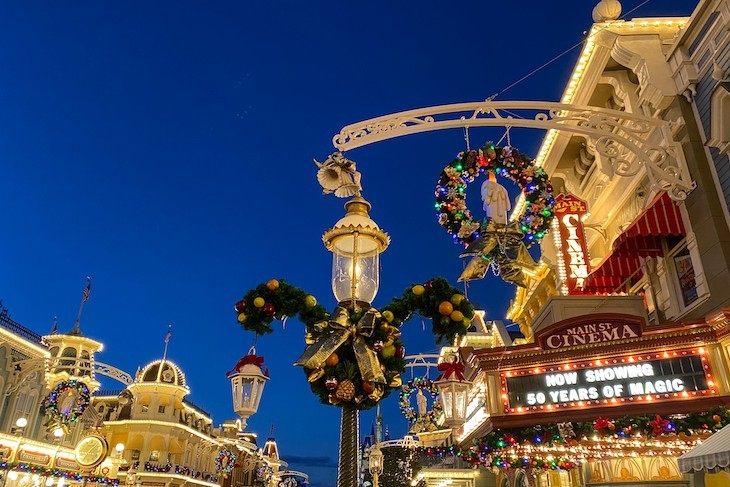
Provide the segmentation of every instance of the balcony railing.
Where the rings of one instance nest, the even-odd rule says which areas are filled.
[[[42,336],[21,325],[10,318],[5,309],[0,310],[0,326],[17,335],[27,340],[40,345],[44,345],[42,342]]]
[[[180,465],[164,464],[160,464],[149,462],[145,462],[140,469],[140,463],[135,461],[128,470],[133,470],[158,473],[170,473],[180,475],[213,483],[218,483],[219,479],[218,475],[208,472],[199,471],[191,467]]]

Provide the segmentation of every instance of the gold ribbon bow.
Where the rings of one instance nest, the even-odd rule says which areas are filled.
[[[327,358],[346,342],[351,341],[361,375],[363,380],[383,386],[387,384],[376,351],[366,343],[365,338],[372,336],[376,325],[376,321],[381,315],[376,309],[372,308],[365,313],[355,325],[351,321],[347,309],[338,306],[330,317],[329,324],[335,330],[320,338],[314,343],[308,346],[303,354],[295,363],[310,369],[321,369]],[[322,376],[322,372],[314,377],[311,381],[316,380]]]

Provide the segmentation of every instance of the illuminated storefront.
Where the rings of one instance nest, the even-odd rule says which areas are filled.
[[[549,174],[557,196],[550,237],[542,240],[540,262],[526,274],[525,287],[518,287],[506,317],[518,325],[524,338],[501,344],[462,341],[459,352],[467,367],[467,378],[477,386],[470,393],[465,424],[455,432],[453,445],[425,449],[426,454],[453,455],[494,472],[498,487],[555,486],[685,485],[690,479],[679,471],[676,459],[730,421],[730,292],[730,224],[717,153],[708,153],[701,144],[705,105],[695,98],[691,78],[709,80],[708,70],[715,70],[716,92],[722,88],[722,60],[707,47],[706,35],[728,52],[730,15],[726,2],[701,1],[692,17],[620,20],[599,13],[564,92],[561,102],[647,115],[673,122],[672,133],[657,131],[650,137],[681,148],[675,158],[654,166],[636,163],[635,154],[625,153],[624,167],[609,165],[599,142],[578,134],[547,132],[536,162]],[[676,193],[670,184],[654,184],[656,175],[669,165],[689,175],[696,187],[685,195]],[[711,52],[703,61],[694,52]]]

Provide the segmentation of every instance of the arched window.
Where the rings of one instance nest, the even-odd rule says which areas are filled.
[[[74,347],[68,347],[63,350],[61,356],[61,360],[59,360],[59,366],[55,372],[67,372],[70,374],[74,374],[74,367],[76,363],[77,351]]]
[[[723,152],[730,155],[730,81],[720,81],[716,87],[713,93],[711,101],[711,137],[708,144],[719,149]]]
[[[91,376],[91,366],[90,355],[88,351],[82,351],[80,355],[81,360],[78,365],[79,370],[78,371],[79,376]]]
[[[514,487],[530,487],[529,480],[524,472],[525,471],[519,470],[515,476],[514,485]]]

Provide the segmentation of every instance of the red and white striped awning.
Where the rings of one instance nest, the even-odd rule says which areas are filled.
[[[618,291],[624,282],[640,270],[642,258],[657,257],[664,255],[661,238],[669,236],[684,236],[686,232],[679,207],[666,193],[662,192],[656,196],[652,202],[613,243],[613,249],[590,274],[587,279],[584,291],[589,293],[608,292]]]

